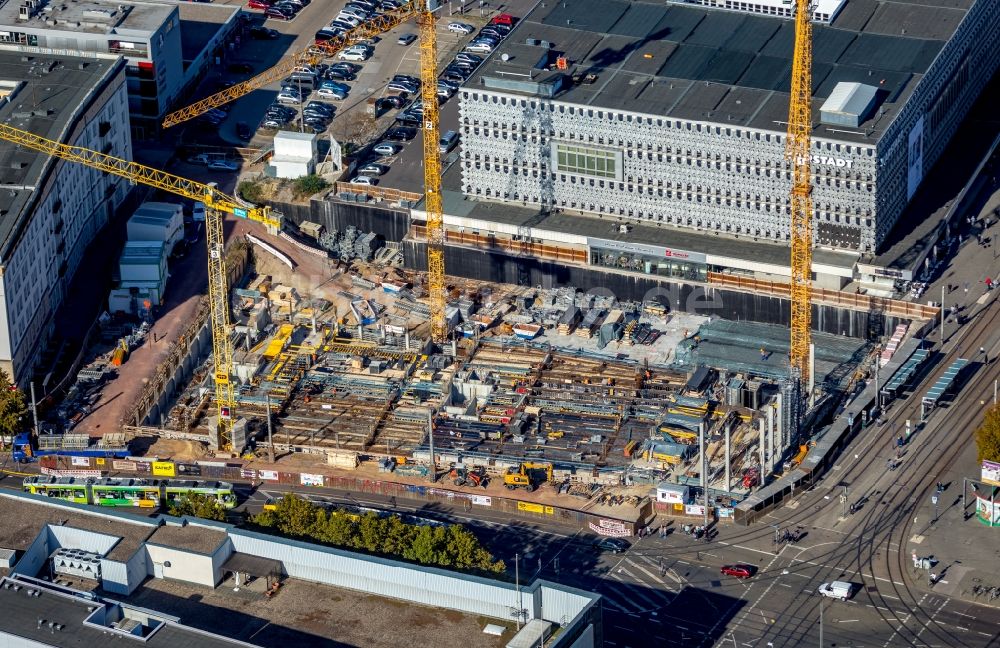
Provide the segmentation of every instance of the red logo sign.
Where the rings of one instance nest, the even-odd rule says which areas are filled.
[[[684,259],[690,258],[688,253],[675,251],[666,248],[665,253],[665,257],[670,257]]]

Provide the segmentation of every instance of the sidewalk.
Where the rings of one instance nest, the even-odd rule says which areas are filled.
[[[939,576],[939,582],[930,587],[927,572],[907,566],[911,580],[918,589],[1000,609],[1000,597],[990,600],[989,595],[974,596],[973,586],[1000,587],[1000,526],[992,528],[982,523],[975,515],[974,497],[969,491],[967,499],[968,506],[963,515],[962,504],[963,478],[979,478],[979,465],[976,459],[976,447],[971,442],[954,464],[946,470],[941,479],[946,488],[938,497],[938,521],[934,522],[935,510],[930,495],[922,496],[909,529],[907,540],[900,549],[908,555],[915,551],[918,557],[927,557],[937,562],[930,571]]]

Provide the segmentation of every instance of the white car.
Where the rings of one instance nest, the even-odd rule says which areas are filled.
[[[230,171],[236,171],[240,168],[236,163],[222,159],[217,159],[211,161],[208,165],[209,170]]]
[[[482,42],[475,42],[471,43],[465,47],[465,51],[476,53],[483,53],[488,54],[493,51],[493,47],[486,43]]]
[[[370,186],[374,186],[378,183],[378,179],[369,176],[363,175],[357,175],[350,183],[361,185]]]
[[[460,22],[452,22],[448,24],[447,28],[449,31],[465,35],[471,34],[474,30],[474,28],[472,25]]]
[[[347,98],[347,94],[342,92],[335,88],[326,87],[322,87],[316,91],[317,96],[324,98],[328,98],[336,100],[343,100]]]
[[[206,208],[204,203],[199,201],[195,201],[192,207],[192,222],[204,222],[206,214]]]
[[[367,48],[361,49],[350,48],[340,52],[338,55],[338,59],[348,61],[362,62],[368,60],[371,56],[371,50]]]
[[[352,27],[356,27],[361,24],[362,20],[355,16],[348,14],[342,12],[335,17],[334,20],[339,22],[348,24],[352,26]]]
[[[400,151],[401,147],[391,143],[386,142],[382,142],[373,147],[372,151],[381,156],[389,156],[394,155]]]

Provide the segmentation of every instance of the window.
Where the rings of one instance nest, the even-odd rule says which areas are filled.
[[[620,153],[587,147],[556,143],[556,158],[555,162],[558,170],[562,172],[606,178],[619,178],[620,166]]]

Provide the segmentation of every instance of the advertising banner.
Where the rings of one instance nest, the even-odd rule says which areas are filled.
[[[171,462],[156,461],[152,463],[152,474],[155,476],[172,477],[176,476],[175,464]]]
[[[630,536],[631,533],[623,522],[615,520],[609,520],[601,519],[597,523],[591,522],[588,524],[592,531],[600,535],[614,537],[619,537]]]
[[[984,460],[982,463],[981,472],[981,479],[982,481],[992,485],[1000,486],[1000,463],[993,462]]]
[[[113,469],[117,471],[135,472],[137,470],[137,466],[136,462],[132,461],[122,460],[113,460],[112,465]]]
[[[259,470],[259,476],[261,480],[270,481],[279,481],[278,471],[266,470]]]
[[[75,466],[90,467],[90,459],[87,457],[75,457],[75,456],[71,458],[72,465]]]
[[[535,513],[544,513],[544,508],[542,505],[533,503],[518,501],[517,504],[517,508],[519,511],[523,511]]]
[[[300,481],[301,485],[308,486],[324,486],[324,477],[320,475],[301,473],[300,476]]]

